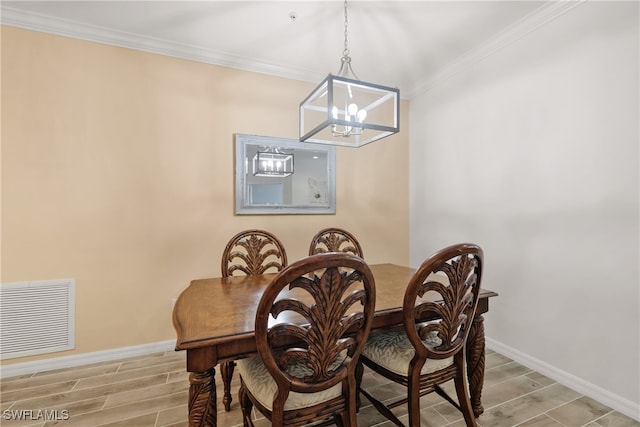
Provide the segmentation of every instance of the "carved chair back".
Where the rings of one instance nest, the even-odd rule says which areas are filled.
[[[279,272],[287,266],[287,257],[284,247],[280,241],[275,235],[263,230],[252,229],[241,232],[232,237],[226,246],[223,253],[221,266],[222,276],[225,277],[231,276],[235,273],[250,275],[257,275],[272,272]]]
[[[224,249],[221,262],[221,272],[223,277],[238,275],[257,275],[272,272],[279,272],[287,266],[287,256],[283,245],[276,236],[264,230],[251,229],[240,232],[231,238]],[[232,399],[231,390],[231,383],[234,370],[236,365],[234,361],[226,361],[221,363],[220,370],[223,383],[223,403],[226,412],[230,411]]]
[[[309,255],[327,252],[340,252],[351,253],[359,257],[363,258],[363,252],[360,244],[353,234],[345,230],[338,228],[325,228],[327,229],[320,230],[312,239],[309,250]]]
[[[332,403],[333,411],[342,412],[345,425],[356,425],[356,392],[355,371],[358,358],[370,331],[375,308],[375,285],[373,275],[364,260],[351,254],[325,253],[310,256],[294,263],[276,276],[263,295],[256,313],[255,332],[257,348],[265,366],[277,384],[278,390],[273,401],[272,425],[282,425],[285,403],[290,392],[313,393],[328,389],[342,382],[341,401]],[[327,418],[326,401],[319,413],[320,419]],[[296,341],[294,346],[283,349],[283,344]],[[307,413],[305,422],[312,420]]]
[[[472,244],[458,244],[442,249],[426,260],[413,275],[406,289],[403,304],[404,326],[408,337],[415,350],[415,355],[410,368],[419,374],[426,359],[445,359],[459,354],[465,345],[477,306],[482,274],[483,252],[481,248]],[[434,337],[440,344],[434,347],[427,347],[424,340],[429,336]],[[440,320],[423,322],[435,318]]]

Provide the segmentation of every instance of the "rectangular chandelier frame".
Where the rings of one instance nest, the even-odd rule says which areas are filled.
[[[299,131],[300,141],[354,147],[360,147],[385,137],[399,132],[399,112],[400,102],[399,89],[353,79],[346,77],[329,74],[300,105],[300,116]],[[361,121],[354,113],[351,120],[344,119],[352,112],[346,112],[351,105],[360,105],[359,110],[365,110]]]
[[[253,158],[253,175],[263,177],[286,177],[292,175],[294,171],[294,157],[292,153],[288,153],[267,151],[258,151]]]

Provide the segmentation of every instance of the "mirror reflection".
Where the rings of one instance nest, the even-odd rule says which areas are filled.
[[[310,143],[302,143],[296,140],[243,134],[236,134],[236,214],[335,214],[335,147]]]

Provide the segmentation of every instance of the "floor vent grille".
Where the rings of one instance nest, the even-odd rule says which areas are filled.
[[[74,339],[75,333],[75,279],[70,279],[57,280],[5,283],[0,286],[0,359],[8,359],[73,349],[75,345]]]

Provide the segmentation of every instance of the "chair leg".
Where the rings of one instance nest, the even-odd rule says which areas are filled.
[[[359,394],[357,385],[357,381],[354,377],[354,381],[349,381],[349,386],[347,402],[345,410],[343,412],[343,422],[344,426],[351,427],[357,427],[358,398]],[[357,363],[356,365],[356,371],[357,369]]]
[[[356,365],[355,371],[356,387],[357,392],[356,393],[356,412],[358,413],[361,406],[361,399],[359,391],[361,388],[364,370],[364,366],[362,362],[358,362]]]
[[[408,409],[409,427],[420,427],[421,423],[420,416],[420,392],[418,384],[419,384],[419,379],[414,379],[410,378],[407,389],[408,394],[407,401]]]
[[[232,397],[231,392],[231,382],[235,366],[235,362],[230,361],[228,362],[223,362],[220,367],[220,372],[223,382],[223,389],[224,393],[223,398],[223,404],[226,412],[229,412],[231,408]]]
[[[251,419],[251,415],[253,407],[253,403],[249,397],[245,387],[241,379],[241,384],[239,389],[238,396],[239,402],[241,407],[243,422],[243,427],[254,427]]]
[[[460,357],[462,363],[458,363],[458,368],[454,382],[460,410],[464,416],[465,422],[467,427],[476,427],[476,423],[475,418],[471,404],[466,381],[466,369],[464,361],[464,351],[455,357]]]

